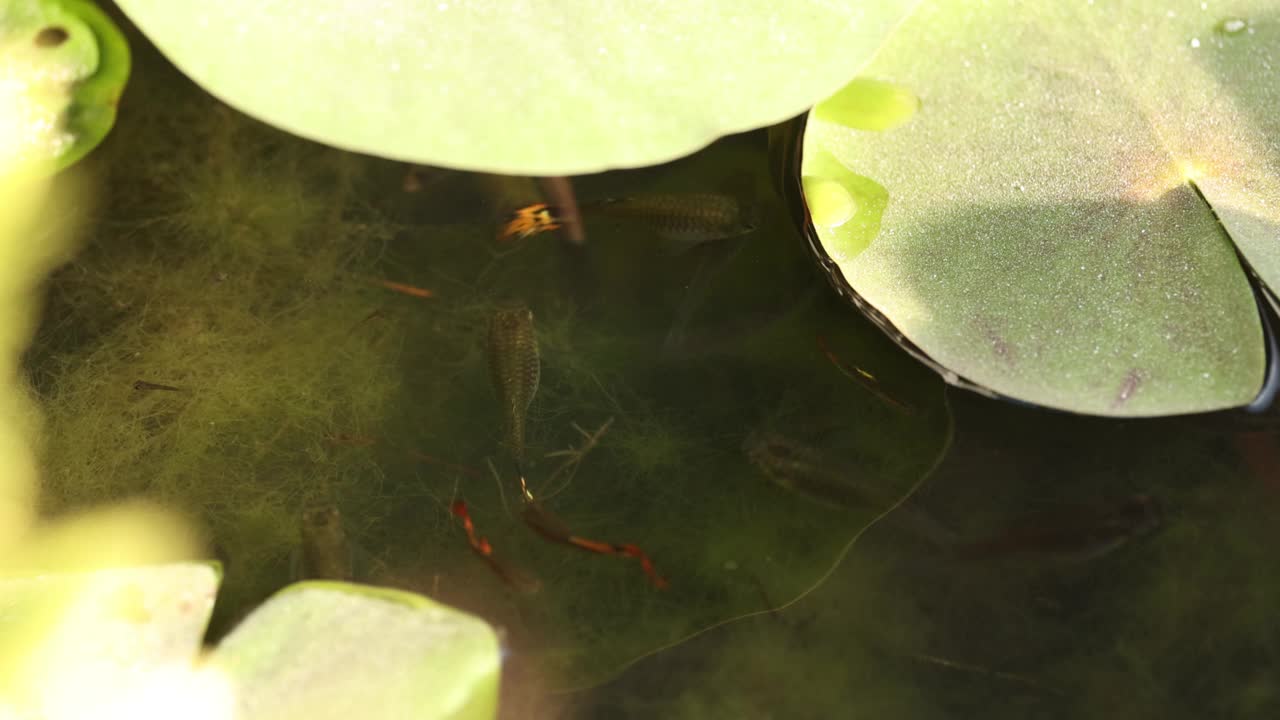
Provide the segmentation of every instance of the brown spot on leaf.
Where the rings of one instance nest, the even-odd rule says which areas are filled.
[[[1128,402],[1136,393],[1146,378],[1146,374],[1143,370],[1136,368],[1132,368],[1126,375],[1112,404],[1112,409],[1116,409]]]
[[[975,323],[978,330],[987,341],[995,357],[1009,367],[1017,365],[1017,355],[1016,350],[1003,336],[996,328],[996,324],[987,318],[979,318]]]
[[[62,44],[69,38],[69,34],[67,30],[60,26],[49,26],[40,30],[35,37],[34,42],[36,46],[48,48],[56,47]]]

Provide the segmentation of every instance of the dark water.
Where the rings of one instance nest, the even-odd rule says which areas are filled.
[[[360,580],[413,590],[477,613],[505,628],[511,652],[504,674],[503,717],[534,717],[1274,717],[1280,712],[1277,529],[1279,426],[1273,412],[1145,421],[1106,421],[1016,407],[947,388],[827,288],[777,191],[763,133],[733,137],[669,166],[574,179],[581,201],[648,193],[745,192],[759,204],[762,225],[752,234],[674,253],[640,225],[587,217],[587,246],[572,249],[552,233],[505,245],[493,237],[504,212],[539,196],[532,182],[422,168],[349,155],[286,136],[227,109],[185,81],[132,32],[138,64],[114,134],[81,171],[98,189],[81,255],[57,274],[28,366],[48,410],[45,502],[50,513],[143,494],[187,510],[205,528],[228,564],[209,640],[288,582],[303,509],[320,503],[337,506],[368,567]],[[640,547],[671,587],[657,590],[636,559],[548,543],[522,521],[515,466],[502,444],[503,419],[486,366],[485,333],[494,310],[517,301],[534,312],[542,377],[527,420],[528,478],[538,497],[576,536]],[[503,563],[539,580],[538,593],[524,592],[474,553],[450,503],[461,499]],[[748,452],[766,435],[791,454],[791,465],[766,467]],[[583,430],[599,437],[576,466],[555,452],[583,445]],[[431,291],[426,299],[378,285],[383,279]],[[855,379],[855,365],[877,377],[877,393]],[[181,392],[136,390],[137,380],[181,388]],[[1125,515],[1135,497],[1152,511]]]

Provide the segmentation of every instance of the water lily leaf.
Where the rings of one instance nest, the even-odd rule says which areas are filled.
[[[914,345],[950,372],[1002,395],[1062,409],[1103,415],[1144,416],[1203,411],[1246,404],[1258,394],[1264,377],[1264,346],[1258,311],[1236,249],[1272,288],[1280,282],[1280,113],[1280,96],[1270,68],[1280,59],[1280,22],[1264,2],[1187,2],[922,4],[864,70],[865,77],[898,86],[921,100],[917,105],[880,90],[880,105],[836,99],[811,113],[804,145],[805,187],[822,188],[814,223],[835,276]],[[913,116],[889,129],[875,114],[896,108]],[[842,210],[845,194],[857,211]]]
[[[492,628],[480,619],[411,593],[333,582],[303,582],[289,587],[269,599],[219,644],[210,661],[235,684],[238,716],[247,720],[258,718],[378,718],[478,720],[495,716],[500,659],[498,640]]]
[[[183,563],[177,564],[0,578],[0,631],[8,642],[16,635],[30,638],[19,663],[6,662],[4,696],[24,710],[22,717],[68,717],[115,716],[115,712],[139,709],[158,693],[173,693],[173,682],[191,678],[191,660],[198,654],[219,582],[219,570],[207,564]],[[33,620],[40,629],[38,637],[29,632]]]
[[[55,169],[70,166],[94,148],[107,134],[115,120],[117,102],[127,80],[130,67],[129,49],[119,30],[96,5],[86,0],[5,0],[0,3],[0,51],[5,61],[0,68],[0,102],[19,111],[3,120],[7,146],[12,142],[21,153],[55,160]]]
[[[517,174],[573,174],[659,163],[693,151],[721,135],[777,122],[800,112],[847,82],[915,1],[799,0],[782,5],[770,0],[702,0],[682,3],[610,2],[580,8],[546,0],[519,3],[398,0],[374,4],[332,0],[226,0],[214,3],[191,0],[122,0],[118,4],[180,69],[215,95],[244,112],[301,136],[347,149],[421,163]]]

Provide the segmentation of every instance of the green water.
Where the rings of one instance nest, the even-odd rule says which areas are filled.
[[[94,189],[81,254],[53,277],[44,319],[27,362],[46,409],[44,509],[52,513],[143,494],[184,509],[204,527],[228,566],[209,638],[215,640],[256,603],[286,583],[304,508],[332,502],[375,569],[369,581],[414,590],[476,612],[506,629],[510,647],[503,687],[504,717],[1273,717],[1279,705],[1276,540],[1278,426],[1271,414],[1119,423],[1003,405],[945,386],[827,288],[772,181],[763,133],[730,138],[693,157],[662,167],[574,179],[580,200],[749,186],[764,220],[755,233],[673,255],[640,227],[588,216],[586,248],[568,248],[551,232],[514,246],[494,241],[503,213],[537,196],[533,183],[425,169],[407,186],[405,165],[345,154],[286,136],[224,107],[188,83],[132,33],[138,65],[113,134],[79,171]],[[529,481],[542,503],[580,537],[641,547],[671,587],[657,590],[632,557],[594,554],[545,541],[521,520],[519,483],[502,443],[503,418],[487,371],[484,342],[492,311],[514,299],[533,310],[542,376],[526,425]],[[1159,498],[1165,514],[1158,530],[1098,554],[1036,546],[964,555],[955,548],[1004,535],[1035,517],[1086,544],[1099,512],[1139,492]],[[832,506],[772,481],[743,451],[752,432],[771,432],[803,443],[870,499],[865,505]],[[502,561],[540,580],[539,593],[521,592],[475,555],[449,504],[461,498]],[[609,423],[577,467],[561,470],[564,450]],[[390,290],[380,279],[431,290],[429,299]],[[924,531],[904,517],[927,517],[949,535]],[[137,380],[178,387],[179,391],[135,390]],[[853,368],[875,375],[876,394]]]

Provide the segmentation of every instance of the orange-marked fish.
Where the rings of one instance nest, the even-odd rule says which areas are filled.
[[[688,194],[649,194],[585,203],[580,206],[582,213],[633,222],[652,231],[656,235],[685,248],[705,242],[742,236],[755,230],[759,226],[754,208],[743,204],[732,195],[721,193],[692,193]],[[523,239],[542,232],[561,228],[565,221],[558,206],[539,203],[517,209],[503,229],[499,239]]]
[[[534,576],[498,559],[494,554],[492,546],[487,539],[478,535],[464,501],[456,500],[450,505],[450,512],[461,520],[471,548],[500,578],[514,589],[522,593],[531,594],[538,592],[541,587],[541,581]]]
[[[563,223],[556,210],[546,203],[537,203],[517,209],[503,226],[498,236],[498,240],[523,240],[533,235],[562,228]]]
[[[431,290],[408,284],[385,280],[378,280],[377,283],[383,287],[388,289],[408,295],[421,298],[432,298],[436,294]]]
[[[637,559],[643,571],[657,589],[666,589],[669,585],[668,581],[657,572],[649,556],[635,544],[614,544],[576,536],[562,520],[545,509],[536,501],[529,499],[525,503],[521,514],[526,523],[545,539],[600,554],[620,555]],[[526,489],[526,498],[530,497]]]

